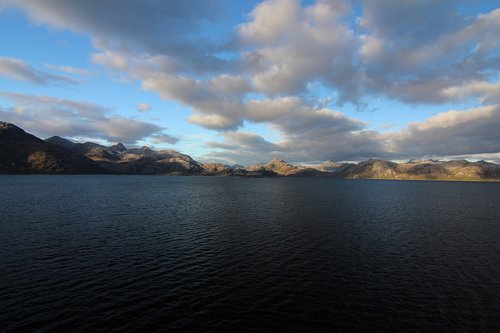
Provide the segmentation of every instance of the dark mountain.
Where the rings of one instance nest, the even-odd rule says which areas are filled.
[[[77,149],[74,148],[80,144],[78,144],[73,142],[69,140],[62,138],[58,136],[54,136],[44,140],[47,142],[54,145],[60,146],[71,151],[76,152]]]
[[[94,149],[103,150],[108,150],[108,147],[91,142],[79,143],[75,143],[69,140],[62,138],[58,136],[54,136],[44,140],[47,142],[56,145],[60,146],[71,151],[75,153],[82,154],[86,154]]]
[[[405,163],[397,163],[385,160],[372,159],[355,164],[349,163],[338,163],[329,161],[316,166],[297,166],[280,159],[274,159],[266,163],[255,164],[245,167],[239,165],[229,166],[218,163],[199,163],[187,155],[171,150],[156,151],[146,146],[128,149],[122,142],[108,147],[91,142],[78,143],[56,136],[49,138],[44,141],[9,123],[0,122],[0,173],[101,173],[124,174],[189,175],[259,177],[332,177],[356,179],[388,179],[429,180],[433,179],[448,180],[477,180],[500,181],[500,165],[483,161],[471,162],[465,160],[445,161],[412,159]]]
[[[119,144],[112,145],[110,148],[110,149],[115,151],[122,152],[126,151],[128,149],[121,143],[117,143]]]
[[[71,151],[59,145],[55,145],[44,141],[26,132],[17,126],[4,122],[0,122],[0,173],[104,173],[105,171],[94,161],[86,157]]]

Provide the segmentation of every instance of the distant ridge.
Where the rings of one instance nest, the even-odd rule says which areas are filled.
[[[230,166],[218,163],[199,163],[189,156],[173,150],[156,151],[146,146],[128,149],[122,142],[108,147],[91,142],[78,143],[56,136],[42,140],[9,123],[0,122],[0,174],[26,174],[31,173],[56,174],[60,173],[81,174],[97,174],[101,173],[116,174],[183,175],[262,177],[332,177],[354,179],[438,180],[500,181],[500,165],[483,161],[471,162],[464,160],[446,161],[411,159],[405,163],[397,163],[385,160],[372,159],[355,164],[328,161],[316,166],[297,166],[277,158],[265,163],[254,164],[247,167],[236,165]]]

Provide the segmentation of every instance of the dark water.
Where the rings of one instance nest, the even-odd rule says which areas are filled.
[[[107,332],[111,331],[242,332],[248,331],[303,332],[368,332],[421,331],[455,332],[468,331],[500,332],[500,184],[448,182],[358,181],[323,179],[258,179],[134,176],[0,176],[0,331]]]

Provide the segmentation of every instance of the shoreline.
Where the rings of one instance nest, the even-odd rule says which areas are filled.
[[[451,182],[465,182],[472,183],[470,182],[483,183],[500,183],[500,179],[455,179],[435,178],[437,179],[393,178],[367,178],[357,177],[353,178],[328,175],[314,176],[297,176],[275,175],[271,176],[233,175],[188,174],[130,174],[108,173],[0,173],[0,177],[3,176],[143,176],[166,177],[204,177],[227,178],[258,179],[279,179],[288,178],[299,179],[303,178],[310,179],[326,179],[349,180],[355,181],[360,180],[394,181],[428,181]]]

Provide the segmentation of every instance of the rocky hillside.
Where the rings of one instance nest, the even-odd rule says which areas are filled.
[[[189,156],[172,150],[155,151],[145,146],[138,148],[129,149],[124,145],[120,143],[109,147],[90,142],[84,143],[75,143],[59,137],[51,137],[45,141],[54,144],[59,145],[75,153],[81,154],[91,159],[96,162],[104,169],[111,173],[126,174],[200,174],[204,172],[204,168]]]
[[[155,151],[145,146],[138,148],[128,148],[120,143],[108,147],[92,142],[78,143],[56,136],[50,138],[44,141],[9,123],[0,122],[0,173],[96,173],[174,175],[234,176],[247,177],[331,177],[355,179],[401,179],[422,180],[427,179],[500,181],[500,166],[483,161],[471,162],[465,160],[445,161],[412,159],[405,163],[397,163],[385,160],[372,159],[355,164],[349,163],[338,163],[329,161],[315,166],[292,165],[281,159],[274,159],[266,163],[255,164],[245,167],[238,165],[230,166],[218,163],[199,163],[187,155],[171,150]]]
[[[500,180],[500,166],[495,164],[483,161],[475,162],[471,162],[464,160],[445,161],[427,160],[411,160],[405,163],[396,163],[384,160],[377,160],[373,159],[335,171],[332,174],[338,177],[355,179],[359,178],[378,179],[398,179],[421,180],[431,180],[435,179],[444,180]]]
[[[402,173],[402,171],[397,163],[392,162],[383,160],[376,160],[372,159],[370,160],[361,162],[361,163],[349,166],[345,168],[337,170],[333,172],[336,176],[344,178],[350,178],[354,179],[361,178],[389,179],[395,178]]]
[[[276,158],[266,163],[256,164],[246,167],[247,172],[260,173],[264,176],[266,175],[277,176],[287,176],[302,177],[306,176],[311,177],[323,176],[327,176],[327,173],[321,170],[312,167],[298,166],[294,166],[283,160]]]
[[[106,173],[95,161],[80,154],[72,152],[59,146],[48,143],[26,132],[17,126],[4,122],[0,122],[0,173],[102,173]]]
[[[207,175],[227,176],[231,176],[234,175],[233,171],[234,170],[226,165],[219,163],[203,163],[200,165],[203,171],[202,174]]]

